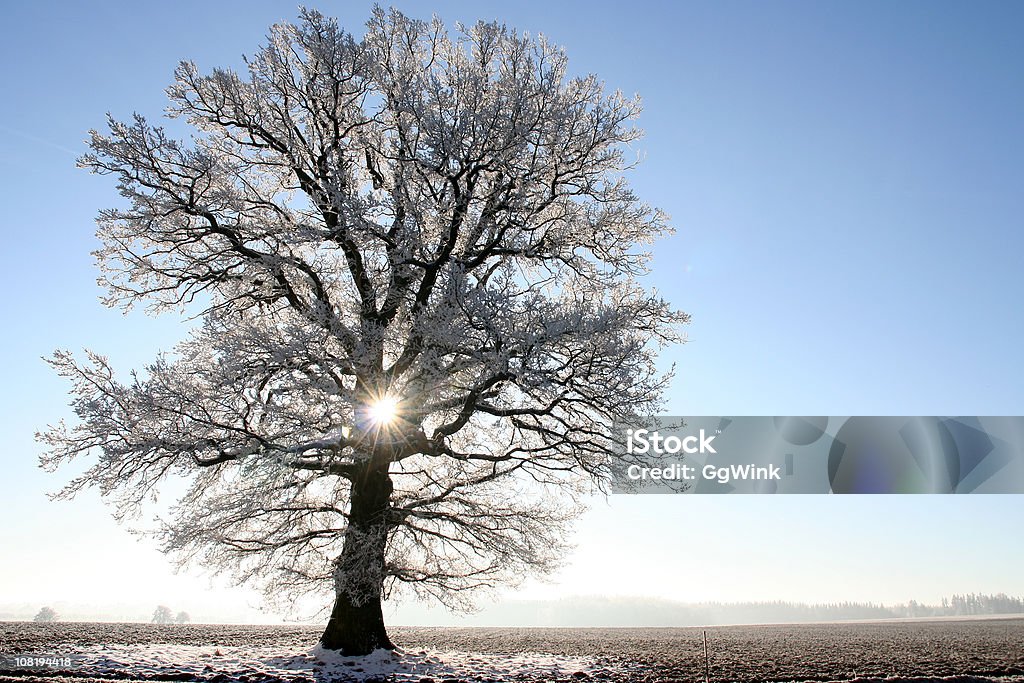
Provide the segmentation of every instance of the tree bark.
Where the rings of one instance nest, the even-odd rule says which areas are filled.
[[[335,571],[336,600],[329,620],[320,641],[324,648],[335,650],[349,656],[366,655],[377,649],[394,649],[386,630],[382,609],[382,596],[388,529],[387,515],[393,486],[388,473],[389,462],[370,465],[352,481],[350,513],[343,549]]]

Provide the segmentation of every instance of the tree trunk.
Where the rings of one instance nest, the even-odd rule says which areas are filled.
[[[395,649],[386,632],[381,605],[388,529],[387,515],[393,486],[388,473],[388,461],[381,464],[370,464],[363,473],[352,482],[350,513],[343,549],[335,571],[336,600],[329,620],[320,642],[324,648],[335,650],[349,656],[359,656],[368,654],[376,649]]]
[[[360,656],[368,654],[377,649],[395,649],[387,633],[383,617],[380,594],[366,600],[357,606],[345,592],[338,594],[329,620],[320,642],[324,648],[336,650],[347,656]]]

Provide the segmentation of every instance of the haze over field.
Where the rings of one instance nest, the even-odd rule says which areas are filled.
[[[839,603],[813,605],[785,602],[733,603],[711,603],[689,604],[660,598],[629,596],[614,597],[588,596],[570,596],[555,600],[522,600],[508,599],[495,603],[484,603],[478,611],[454,619],[446,610],[421,603],[406,604],[388,614],[392,622],[402,626],[431,626],[455,624],[470,627],[546,627],[569,628],[602,627],[680,627],[722,625],[803,623],[857,620],[984,618],[1024,614],[1024,599],[1007,596],[955,595],[931,606],[914,602],[888,606],[868,603]],[[92,605],[70,602],[59,602],[48,605],[56,610],[59,620],[74,622],[151,622],[152,607],[143,604]],[[255,610],[210,615],[197,605],[196,619],[188,612],[192,623],[259,624],[282,624],[275,615]],[[0,620],[30,620],[37,611],[37,606],[22,603],[0,605]]]

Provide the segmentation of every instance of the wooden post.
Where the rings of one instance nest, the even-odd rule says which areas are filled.
[[[705,659],[705,683],[710,683],[709,664],[708,654],[707,639],[706,630],[702,631],[703,635],[704,661]]]

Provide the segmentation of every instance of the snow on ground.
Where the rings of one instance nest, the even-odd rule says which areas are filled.
[[[428,681],[500,681],[577,680],[619,678],[593,658],[529,653],[504,655],[461,652],[378,650],[364,657],[348,657],[317,647],[309,651],[291,651],[277,647],[204,647],[187,645],[151,644],[150,645],[72,646],[60,656],[70,657],[72,666],[65,671],[76,676],[101,678],[105,677],[162,678],[170,674],[190,676],[199,681],[247,681],[278,680],[293,683],[308,683],[316,681],[363,682],[378,680],[424,683]]]
[[[596,658],[532,653],[504,654],[425,650],[378,650],[364,657],[347,657],[318,646],[308,651],[276,647],[219,647],[167,644],[69,646],[60,656],[71,658],[71,666],[62,670],[22,670],[16,678],[0,677],[0,681],[16,681],[27,675],[32,680],[116,679],[264,683],[279,681],[289,683],[370,683],[374,682],[413,683],[516,682],[563,681],[569,683],[584,681],[623,681],[650,680],[642,670],[625,663],[613,663]],[[855,677],[842,683],[1024,683],[1024,676],[995,677],[953,676],[949,677]]]
[[[395,683],[541,683],[704,683],[706,665],[712,683],[761,683],[767,681],[845,681],[849,683],[1024,683],[1024,618],[981,621],[780,625],[697,629],[611,629],[395,628],[392,637],[405,648],[394,653],[381,651],[364,658],[343,657],[334,652],[309,649],[320,633],[315,627],[119,624],[0,622],[0,683],[86,683],[180,681],[195,683],[364,683],[391,681]],[[704,660],[703,635],[708,635],[708,663]]]

